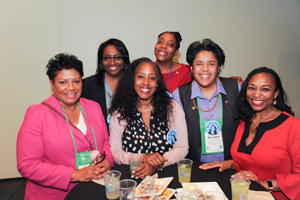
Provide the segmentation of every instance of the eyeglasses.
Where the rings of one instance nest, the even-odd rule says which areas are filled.
[[[124,57],[118,56],[114,57],[103,57],[103,61],[108,62],[110,62],[112,60],[116,62],[118,62],[124,59],[122,58]]]
[[[104,160],[106,156],[106,155],[104,150],[103,153],[99,153],[96,157],[95,159],[96,161],[96,165],[104,161]],[[93,165],[94,161],[92,161],[91,165]]]

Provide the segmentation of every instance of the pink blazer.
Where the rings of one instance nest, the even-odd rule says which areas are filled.
[[[21,175],[28,179],[25,192],[25,199],[64,199],[67,194],[77,183],[70,183],[71,176],[76,167],[75,160],[75,150],[69,127],[65,119],[60,116],[46,105],[38,104],[29,107],[25,115],[23,123],[19,131],[17,139],[17,167]],[[105,150],[107,157],[113,166],[113,158],[108,141],[109,137],[103,115],[100,106],[96,102],[82,98],[79,101],[89,120],[95,132],[98,149],[100,152]],[[84,152],[90,150],[89,145],[82,133],[71,126],[78,152]],[[54,107],[60,112],[64,114],[60,104],[53,95],[50,98],[44,101]],[[87,132],[86,136],[95,148],[95,144],[92,131],[88,121],[84,118],[87,128]]]

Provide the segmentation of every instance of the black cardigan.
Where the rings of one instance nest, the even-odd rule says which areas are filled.
[[[82,97],[95,101],[99,104],[102,110],[103,115],[105,119],[105,121],[108,127],[107,120],[107,110],[105,93],[104,78],[104,73],[96,73],[98,74],[83,79],[83,88]]]

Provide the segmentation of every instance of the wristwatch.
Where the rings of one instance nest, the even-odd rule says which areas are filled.
[[[268,186],[268,190],[271,192],[272,192],[274,188],[273,189],[273,185],[271,181],[267,181]]]

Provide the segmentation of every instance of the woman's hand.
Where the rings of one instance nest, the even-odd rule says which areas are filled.
[[[94,165],[90,165],[90,166],[85,167],[81,169],[75,169],[72,175],[70,182],[86,182],[94,180],[92,179],[97,179],[102,178],[101,168],[98,166]]]
[[[205,170],[219,167],[219,171],[222,172],[228,169],[235,168],[235,164],[233,160],[230,160],[226,161],[217,161],[209,163],[206,163],[199,166],[199,168]]]
[[[244,82],[244,81],[241,77],[237,76],[232,76],[228,78],[238,79],[237,80],[240,84],[240,86],[242,86]]]
[[[102,162],[96,165],[95,166],[96,162],[95,160],[94,165],[91,165],[81,169],[75,169],[72,175],[70,182],[86,182],[91,181],[94,179],[99,179],[103,177],[103,174],[111,168],[109,160],[105,158]]]
[[[159,154],[160,153],[154,152],[156,153],[148,154],[144,154],[143,157],[143,162],[149,163],[152,167],[159,169],[160,169],[164,166],[164,162],[165,162],[169,161],[164,157]]]
[[[142,178],[143,178],[147,176],[148,174],[149,176],[155,173],[156,172],[156,168],[153,167],[153,166],[146,162],[143,162],[140,166],[133,171],[132,179],[133,178],[137,178],[135,179]]]
[[[110,161],[106,158],[101,162],[102,163],[96,164],[96,161],[94,161],[94,165],[95,163],[97,167],[98,165],[101,169],[100,172],[103,173],[111,169]]]
[[[268,189],[268,185],[266,180],[259,180],[257,176],[251,171],[245,171],[241,170],[241,171],[231,176],[232,178],[236,178],[246,180],[250,180],[255,181],[259,183],[264,187],[267,189]]]

